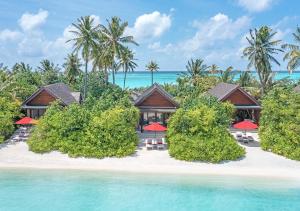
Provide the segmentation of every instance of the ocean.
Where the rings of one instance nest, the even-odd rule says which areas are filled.
[[[206,210],[234,211],[241,210],[246,211],[263,210],[278,211],[276,210],[296,211],[300,211],[300,183],[295,181],[245,177],[221,176],[192,176],[144,174],[82,171],[42,170],[5,170],[1,169],[0,176],[0,210],[7,211],[31,211],[70,210],[74,211],[78,210],[128,210],[132,211],[137,210],[149,211],[160,210],[166,211],[183,210]]]
[[[147,71],[134,71],[136,72],[131,72],[127,73],[126,87],[131,88],[135,88],[149,86],[151,85],[151,73]],[[182,74],[185,72],[183,71],[159,71],[154,73],[154,82],[156,82],[160,84],[169,83],[175,83],[177,78]],[[274,72],[276,80],[286,78],[286,77],[293,80],[299,80],[300,78],[300,72],[295,72],[291,74],[290,75],[288,71],[278,71]],[[124,73],[119,71],[116,75],[116,82],[119,86],[123,87]],[[235,79],[239,79],[239,74],[235,74]],[[252,76],[257,77],[257,75],[254,71]],[[111,76],[110,78],[110,82],[112,80]]]

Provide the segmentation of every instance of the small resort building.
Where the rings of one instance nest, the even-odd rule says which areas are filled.
[[[260,113],[261,107],[257,100],[250,94],[241,87],[239,85],[226,83],[220,83],[208,91],[209,94],[217,98],[220,102],[228,101],[234,105],[236,109],[236,111],[235,122],[239,122],[244,120],[245,119],[250,119],[254,121],[254,122],[258,122]]]
[[[154,122],[157,122],[165,126],[166,126],[169,118],[171,114],[175,112],[179,105],[170,94],[163,89],[159,84],[155,83],[147,89],[142,93],[138,95],[133,96],[134,100],[134,104],[140,111],[140,128],[142,132],[143,126],[150,124]]]
[[[21,108],[25,110],[27,116],[36,119],[42,116],[45,112],[47,108],[51,103],[55,101],[59,101],[63,106],[67,106],[73,103],[80,103],[81,101],[81,97],[80,92],[72,92],[70,88],[66,85],[63,83],[54,83],[56,84],[51,84],[40,88],[35,92],[27,99],[22,104]]]

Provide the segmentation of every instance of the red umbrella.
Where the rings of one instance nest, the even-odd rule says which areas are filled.
[[[156,122],[154,123],[152,123],[144,127],[144,130],[149,131],[155,131],[155,138],[156,136],[156,132],[160,132],[168,130],[167,129],[167,128]]]
[[[234,124],[233,127],[237,129],[247,130],[251,130],[259,128],[258,127],[258,125],[249,120],[244,120],[244,121]]]
[[[144,130],[149,131],[153,131],[157,132],[166,131],[167,129],[167,128],[156,122],[154,123],[152,123],[144,127]]]
[[[21,119],[14,124],[23,125],[29,125],[36,124],[36,120],[33,119],[29,117],[25,117]]]

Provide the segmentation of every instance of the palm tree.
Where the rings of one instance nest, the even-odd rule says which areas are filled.
[[[109,78],[108,72],[108,68],[109,70],[113,65],[113,60],[112,53],[108,51],[104,51],[102,47],[103,47],[102,45],[98,45],[93,49],[92,53],[93,63],[93,71],[103,71],[104,79],[107,86]]]
[[[137,66],[137,65],[134,61],[134,54],[131,50],[127,48],[123,53],[120,58],[120,60],[119,65],[122,66],[124,73],[124,80],[123,89],[125,89],[126,81],[127,72],[129,71],[133,71]]]
[[[300,66],[300,47],[299,45],[289,44],[285,44],[281,46],[285,49],[286,49],[290,50],[285,54],[284,59],[284,60],[288,60],[287,70],[291,73]],[[295,41],[300,44],[300,27],[297,27],[296,31],[293,35]]]
[[[220,73],[218,72],[220,71],[218,66],[216,64],[212,64],[210,67],[209,72],[212,74]]]
[[[42,75],[42,82],[45,86],[46,85],[59,82],[60,78],[60,70],[58,66],[46,59],[45,59],[40,62],[40,66],[37,67],[38,71],[40,71]]]
[[[81,72],[80,68],[81,66],[80,59],[76,56],[78,55],[71,53],[73,54],[69,54],[65,60],[66,60],[63,66],[65,69],[65,75],[70,85],[76,83],[79,76],[80,76]]]
[[[112,17],[111,20],[107,20],[108,26],[100,25],[101,40],[103,41],[103,50],[107,52],[104,53],[106,54],[106,58],[114,60],[112,61],[107,61],[107,63],[112,64],[116,63],[117,58],[121,58],[122,55],[126,48],[125,44],[133,44],[138,45],[134,40],[133,36],[128,36],[124,35],[126,27],[128,26],[128,22],[122,22],[120,18],[118,17]],[[115,84],[115,74],[116,70],[113,66],[112,68],[113,84]]]
[[[249,60],[248,69],[254,67],[258,74],[261,86],[262,95],[264,94],[267,88],[269,88],[272,83],[273,74],[272,73],[272,68],[271,63],[276,63],[274,64],[280,65],[280,64],[273,55],[284,51],[281,49],[275,47],[282,41],[273,39],[277,32],[272,32],[272,29],[266,26],[264,26],[259,29],[250,30],[250,37],[246,37],[249,44],[249,46],[245,48],[243,52],[243,56]]]
[[[250,71],[243,71],[240,75],[239,80],[238,78],[238,82],[241,87],[245,87],[249,86],[253,79],[252,74],[251,75]]]
[[[221,70],[219,71],[220,73],[220,77],[219,75],[220,81],[221,81],[225,83],[232,83],[234,78],[235,74],[233,71],[232,73],[233,67],[232,66],[228,67],[225,71]]]
[[[159,70],[159,68],[158,64],[154,61],[151,60],[146,66],[146,69],[151,72],[151,82],[152,86],[154,82],[153,76],[153,73]]]
[[[72,26],[76,29],[70,31],[75,37],[67,41],[68,42],[72,41],[73,42],[74,52],[79,53],[77,52],[81,51],[82,58],[84,59],[85,63],[84,87],[83,92],[83,99],[85,99],[87,94],[87,87],[88,67],[88,63],[90,59],[92,50],[94,49],[96,44],[95,40],[97,33],[99,30],[99,26],[94,24],[94,20],[95,19],[90,16],[84,16],[86,17],[81,17],[77,19],[77,23],[72,23]]]
[[[204,64],[204,60],[200,59],[196,59],[195,62],[192,58],[191,60],[189,60],[187,65],[186,66],[187,72],[190,77],[192,80],[193,85],[196,85],[196,81],[198,77],[207,75],[207,71],[209,67],[208,66]]]

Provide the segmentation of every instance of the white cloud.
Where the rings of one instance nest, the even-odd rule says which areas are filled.
[[[99,25],[101,23],[100,18],[99,16],[95,15],[91,14],[93,15],[89,15],[92,16],[90,17],[94,19],[94,23],[97,25]]]
[[[195,35],[191,38],[181,43],[181,47],[184,51],[189,52],[193,52],[198,50],[206,46],[211,46],[216,45],[216,42],[219,41],[233,40],[236,36],[240,34],[241,30],[245,30],[249,27],[251,20],[248,16],[243,16],[235,20],[230,19],[227,15],[219,13],[208,20],[209,21],[203,22],[195,21],[193,25],[195,28],[196,26],[198,30]]]
[[[0,31],[0,40],[3,41],[14,41],[20,38],[23,35],[18,31],[14,31],[7,29],[3,29],[5,30]]]
[[[243,7],[247,10],[251,12],[260,12],[265,10],[269,8],[274,1],[275,0],[238,0],[238,4]]]
[[[155,42],[148,45],[149,50],[150,49],[154,49],[152,50],[159,49],[161,47],[160,42]]]
[[[48,16],[48,11],[40,9],[37,14],[29,13],[24,13],[19,20],[19,24],[21,28],[25,31],[30,31],[36,29],[45,23]]]
[[[133,27],[128,27],[126,31],[126,34],[133,35],[137,40],[141,41],[141,40],[157,38],[159,37],[171,27],[171,16],[166,14],[162,14],[158,11],[154,11],[154,12],[147,14],[142,15],[137,18],[135,22]]]

